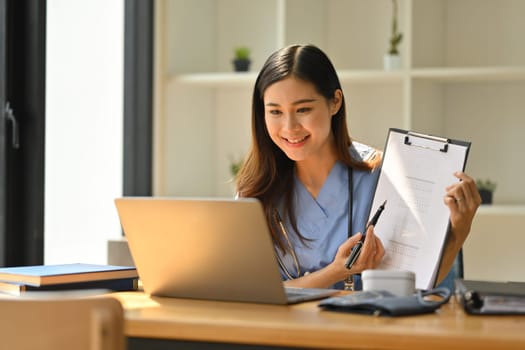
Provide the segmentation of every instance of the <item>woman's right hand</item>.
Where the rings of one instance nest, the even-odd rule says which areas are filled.
[[[364,242],[360,255],[351,269],[347,269],[345,265],[353,246],[361,239],[362,235],[361,233],[356,234],[349,238],[343,243],[339,247],[333,262],[326,267],[295,279],[285,281],[285,285],[292,287],[313,288],[329,288],[335,284],[348,278],[350,275],[361,272],[366,269],[374,268],[378,266],[385,253],[384,248],[380,240],[374,233],[373,227],[371,225],[367,231],[367,235]]]
[[[362,234],[358,233],[349,238],[339,248],[333,263],[342,281],[353,274],[359,273],[367,269],[372,269],[378,266],[385,254],[385,250],[381,241],[375,234],[373,225],[368,227],[366,236],[360,255],[354,264],[351,269],[347,269],[345,265],[353,246],[361,239]]]

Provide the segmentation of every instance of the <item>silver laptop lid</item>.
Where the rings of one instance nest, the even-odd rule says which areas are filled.
[[[262,206],[256,199],[193,198],[126,197],[115,200],[121,223],[129,244],[130,250],[145,291],[151,295],[216,300],[239,301],[280,304],[286,304],[287,301],[267,223],[264,216]]]

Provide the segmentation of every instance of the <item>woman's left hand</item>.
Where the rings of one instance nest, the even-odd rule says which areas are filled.
[[[460,181],[446,188],[446,195],[444,200],[450,211],[450,218],[452,237],[456,244],[460,246],[462,245],[470,231],[473,219],[476,212],[481,203],[481,198],[480,196],[474,180],[469,176],[462,172],[457,172],[454,174]]]

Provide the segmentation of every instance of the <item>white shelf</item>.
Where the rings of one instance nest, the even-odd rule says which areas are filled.
[[[525,66],[521,67],[466,67],[456,68],[452,67],[446,68],[428,68],[414,69],[410,71],[410,75],[412,78],[432,80],[446,82],[474,82],[479,81],[483,82],[502,81],[525,81]]]
[[[402,82],[405,76],[416,79],[422,79],[441,82],[488,82],[501,81],[499,82],[525,81],[525,66],[523,67],[482,67],[470,68],[466,67],[456,68],[424,68],[408,70],[391,71],[375,70],[344,70],[338,72],[341,83],[383,83]],[[256,72],[237,73],[231,72],[224,72],[220,73],[201,73],[177,75],[172,78],[177,84],[191,85],[205,87],[253,87],[257,76]]]
[[[497,216],[502,215],[523,215],[525,220],[525,205],[500,205],[497,204],[493,205],[481,205],[477,213],[480,215],[486,216],[497,215]]]
[[[232,72],[231,73],[225,72],[223,73],[200,73],[179,75],[172,77],[175,83],[185,85],[191,85],[205,87],[253,87],[258,73],[252,72],[240,72],[236,73]]]

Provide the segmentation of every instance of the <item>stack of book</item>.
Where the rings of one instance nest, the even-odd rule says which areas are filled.
[[[28,291],[45,291],[68,290],[91,289],[103,289],[115,291],[136,290],[138,283],[138,276],[136,268],[132,266],[98,265],[94,264],[72,263],[70,264],[25,266],[0,268],[0,292],[15,295],[20,295]]]

